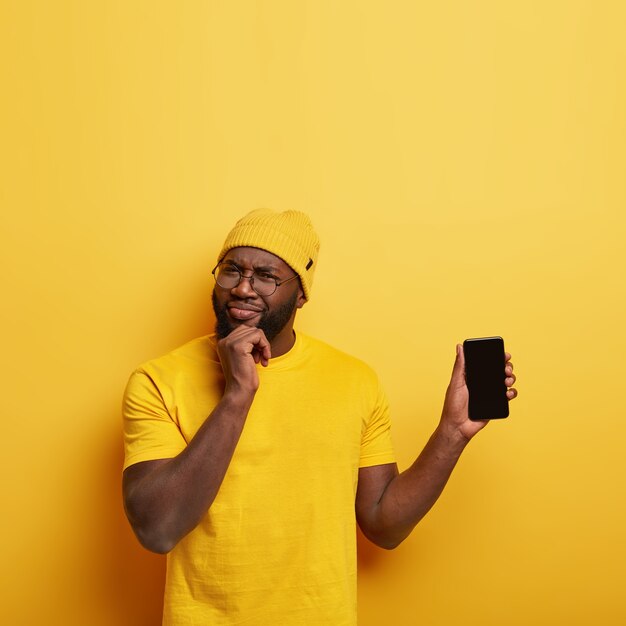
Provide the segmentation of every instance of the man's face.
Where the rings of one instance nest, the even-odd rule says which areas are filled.
[[[298,278],[279,286],[271,296],[259,296],[252,288],[248,279],[243,278],[237,286],[231,289],[224,288],[216,284],[212,296],[213,307],[216,315],[216,335],[222,339],[238,326],[243,324],[260,328],[271,343],[275,338],[291,335],[296,309],[302,307],[305,301],[304,295]],[[294,276],[295,272],[280,258],[264,250],[250,247],[241,247],[229,250],[222,262],[229,262],[236,266],[245,276],[251,276],[253,272],[268,274],[275,277],[280,283]]]

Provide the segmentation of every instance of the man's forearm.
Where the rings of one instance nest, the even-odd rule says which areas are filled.
[[[434,504],[442,492],[468,440],[457,433],[452,433],[440,424],[432,435],[416,461],[406,470],[393,478],[386,488],[377,508],[375,531],[375,543],[386,548],[394,548],[406,538],[415,526],[426,514]]]
[[[152,551],[164,553],[172,549],[178,541],[195,527],[210,507],[218,492],[243,429],[254,396],[230,395],[223,398],[203,424],[185,450],[176,457],[160,462],[148,462],[129,467],[124,475],[124,492],[127,515],[135,532],[143,545]]]

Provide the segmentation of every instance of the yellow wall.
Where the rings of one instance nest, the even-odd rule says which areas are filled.
[[[313,299],[302,312],[299,327],[367,360],[379,371],[391,397],[397,453],[402,467],[411,462],[436,423],[457,340],[500,333],[515,357],[521,395],[508,421],[492,424],[472,443],[439,503],[410,539],[392,554],[360,545],[360,625],[618,625],[626,622],[623,582],[626,515],[623,454],[624,420],[626,160],[626,10],[622,2],[575,0],[508,2],[215,2],[3,0],[0,6],[0,138],[2,397],[2,623],[138,626],[158,623],[164,561],[139,549],[126,524],[120,504],[120,395],[133,366],[211,328],[209,272],[223,235],[237,217],[258,205],[308,210],[324,241]]]

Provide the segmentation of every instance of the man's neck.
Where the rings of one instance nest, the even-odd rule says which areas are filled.
[[[270,344],[271,350],[271,358],[275,358],[283,355],[290,351],[295,343],[295,332],[292,327],[291,327],[287,333],[285,328]]]

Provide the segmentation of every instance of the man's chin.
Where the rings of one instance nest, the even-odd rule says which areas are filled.
[[[218,338],[222,339],[227,336],[237,328],[243,326],[258,328],[260,320],[259,319],[247,320],[235,320],[225,316],[218,316],[215,327],[215,332]]]
[[[242,326],[245,326],[253,328],[258,328],[260,320],[253,320],[230,320],[231,331]]]

